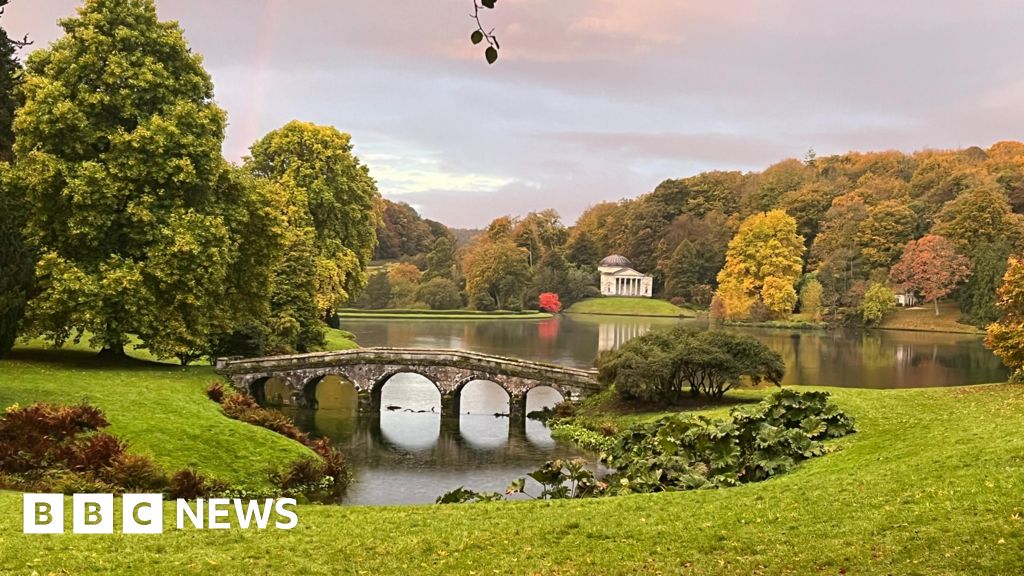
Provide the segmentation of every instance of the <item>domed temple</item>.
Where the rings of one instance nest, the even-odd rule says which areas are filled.
[[[618,296],[651,297],[653,280],[651,276],[643,274],[633,269],[631,260],[621,255],[611,255],[602,260],[597,266],[601,276],[600,288],[601,294],[607,296]]]

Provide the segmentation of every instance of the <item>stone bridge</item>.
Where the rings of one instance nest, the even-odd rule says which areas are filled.
[[[550,387],[567,399],[579,399],[600,390],[596,371],[562,367],[557,365],[458,350],[391,348],[360,348],[351,350],[244,359],[218,358],[215,364],[216,372],[230,379],[235,387],[249,394],[262,403],[272,400],[284,404],[317,409],[316,387],[325,377],[335,376],[352,384],[359,396],[360,409],[375,413],[381,410],[381,391],[385,383],[397,373],[414,373],[423,376],[435,385],[441,394],[441,417],[457,418],[460,413],[460,394],[467,383],[480,380],[494,382],[509,394],[509,416],[514,421],[526,421],[526,395],[536,387]],[[267,398],[267,382],[275,380],[277,392],[274,399]]]

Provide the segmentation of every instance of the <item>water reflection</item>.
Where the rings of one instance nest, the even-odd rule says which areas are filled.
[[[346,455],[355,471],[355,481],[346,499],[351,504],[429,503],[442,493],[460,486],[467,486],[478,490],[503,491],[510,481],[533,470],[546,460],[561,457],[586,457],[580,451],[554,442],[544,424],[531,420],[523,427],[510,427],[508,418],[477,414],[462,415],[458,420],[442,419],[439,414],[396,411],[355,417],[329,410],[310,410],[287,409],[300,428],[316,436],[329,437]]]
[[[1008,374],[1000,361],[983,346],[981,338],[973,335],[899,331],[862,331],[856,330],[802,331],[744,328],[727,329],[752,335],[783,355],[787,366],[785,384],[881,388],[893,388],[959,385],[1003,381]],[[656,328],[686,323],[698,327],[707,327],[701,320],[564,315],[545,321],[430,321],[346,320],[345,325],[364,346],[394,346],[454,348],[556,363],[576,367],[591,367],[600,351],[617,348],[630,339]]]
[[[582,456],[574,448],[554,443],[546,426],[530,419],[525,426],[511,426],[506,414],[509,396],[497,383],[474,380],[462,390],[458,420],[440,418],[440,392],[427,378],[414,374],[396,374],[383,386],[380,414],[357,415],[355,391],[348,382],[325,379],[316,389],[321,411],[291,411],[300,427],[316,436],[328,436],[347,454],[356,476],[347,502],[358,504],[428,503],[444,492],[462,486],[480,490],[503,491],[507,484],[552,458]],[[967,335],[887,331],[794,331],[728,328],[754,336],[784,356],[787,368],[784,383],[879,388],[943,386],[1002,381],[1007,375],[999,360],[984,348],[979,337]],[[455,348],[557,363],[568,366],[590,367],[601,350],[612,349],[655,328],[685,322],[701,328],[702,322],[671,319],[562,316],[542,321],[401,321],[373,320],[345,321],[345,325],[363,346]],[[527,410],[534,411],[562,400],[556,391],[537,387],[527,397]],[[268,396],[288,392],[270,380],[265,387]]]

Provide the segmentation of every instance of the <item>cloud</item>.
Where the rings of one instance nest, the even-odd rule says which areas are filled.
[[[829,2],[737,0],[504,0],[483,15],[503,43],[499,63],[487,67],[479,48],[468,44],[470,0],[407,2],[308,0],[156,0],[162,18],[179,20],[193,49],[203,54],[230,122],[224,154],[237,160],[259,136],[295,118],[336,126],[352,134],[354,145],[385,193],[421,207],[428,216],[458,226],[481,226],[497,215],[555,207],[571,222],[587,205],[648,192],[660,181],[712,169],[756,169],[814,147],[819,154],[871,149],[980,146],[1024,134],[1024,87],[1016,58],[1024,14],[1013,0],[966,3],[956,0]],[[54,21],[73,12],[73,0],[18,0],[9,6],[2,23],[14,36],[29,32],[41,47],[59,35]]]

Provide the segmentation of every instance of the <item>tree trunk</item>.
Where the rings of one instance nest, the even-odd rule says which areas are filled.
[[[932,301],[934,302],[935,314],[937,316],[941,315],[940,314],[938,306],[938,298],[936,298]]]
[[[100,358],[109,358],[118,359],[125,358],[126,356],[123,345],[111,346],[108,345],[101,349],[101,350],[96,356]]]

